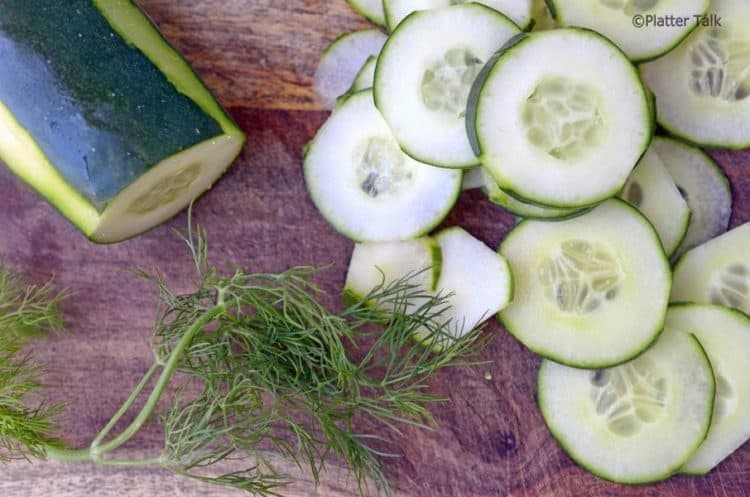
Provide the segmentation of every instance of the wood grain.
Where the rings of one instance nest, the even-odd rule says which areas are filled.
[[[208,229],[213,259],[221,264],[236,263],[255,271],[279,271],[296,264],[334,265],[321,279],[330,305],[336,305],[352,244],[335,233],[318,215],[306,194],[302,178],[300,151],[327,116],[318,107],[309,85],[322,47],[340,32],[364,26],[341,0],[297,0],[291,3],[268,0],[181,1],[145,0],[141,4],[192,63],[249,136],[249,144],[231,171],[196,206],[194,219]],[[177,289],[189,289],[188,254],[171,230],[185,227],[185,214],[141,237],[110,247],[90,244],[42,200],[3,168],[0,174],[0,195],[5,209],[0,210],[0,254],[37,283],[52,277],[76,293],[65,305],[70,332],[38,343],[35,353],[56,371],[49,380],[57,397],[70,403],[63,423],[65,440],[76,446],[86,445],[112,414],[149,365],[150,355],[147,345],[157,290],[128,271],[136,266],[150,271],[158,267]],[[434,379],[433,391],[449,400],[434,409],[438,425],[432,432],[406,428],[402,437],[391,436],[391,450],[403,456],[386,462],[397,495],[413,497],[636,497],[676,496],[739,497],[750,494],[750,446],[740,449],[707,478],[677,477],[656,486],[628,487],[607,483],[579,469],[552,441],[536,408],[534,386],[538,360],[494,322],[487,331],[496,336],[483,358],[491,362],[481,368],[453,370]],[[14,463],[0,472],[0,495],[7,497],[99,497],[224,496],[237,494],[183,480],[158,469],[119,469],[50,463]],[[465,193],[445,225],[459,224],[495,248],[514,220],[475,192]],[[736,207],[733,226],[750,219],[749,153],[715,153],[732,180]],[[353,496],[357,494],[340,471],[333,467],[316,490],[306,475],[287,494],[291,496]],[[144,431],[127,450],[135,452],[158,451],[160,431],[152,428]]]

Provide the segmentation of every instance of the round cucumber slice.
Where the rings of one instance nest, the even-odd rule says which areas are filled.
[[[342,234],[356,241],[393,241],[414,238],[430,231],[446,216],[456,201],[459,193],[462,175],[460,171],[437,168],[420,163],[407,156],[400,150],[387,125],[374,105],[371,90],[366,90],[349,97],[337,107],[311,143],[304,160],[304,175],[312,200],[323,216]]]
[[[595,32],[581,29],[558,29],[527,34],[498,53],[476,81],[470,100],[467,124],[470,137],[483,165],[492,175],[503,190],[531,203],[566,208],[589,206],[616,195],[652,139],[652,122],[647,95],[633,66],[616,46]]]
[[[431,348],[443,348],[475,328],[507,306],[513,296],[513,283],[510,269],[507,262],[504,258],[460,227],[453,227],[441,231],[435,238],[441,249],[442,261],[440,277],[437,284],[437,292],[441,295],[446,296],[449,306],[441,317],[447,326],[441,333],[417,336]]]
[[[698,25],[693,16],[699,16],[705,14],[709,6],[710,0],[550,0],[554,7],[557,22],[564,26],[573,26],[589,28],[606,36],[621,48],[631,60],[640,61],[652,59],[667,52],[677,45]],[[687,18],[688,22],[673,23],[669,26],[637,26],[637,19],[646,19],[663,19],[669,16],[683,19]]]
[[[606,367],[632,359],[652,344],[662,329],[671,283],[670,267],[658,237],[651,224],[634,208],[620,200],[610,199],[582,216],[554,223],[527,220],[520,223],[507,235],[499,251],[509,261],[515,280],[515,300],[499,315],[507,330],[533,351],[558,362],[577,367]]]
[[[385,11],[386,23],[391,32],[404,19],[410,14],[418,10],[425,10],[450,6],[460,4],[467,3],[467,0],[383,0],[383,6]],[[475,2],[477,3],[488,6],[504,14],[516,24],[524,29],[530,25],[532,18],[532,4],[531,0],[484,0]]]
[[[493,52],[519,31],[518,27],[497,11],[482,5],[472,3],[416,12],[398,25],[384,47],[378,60],[374,85],[376,105],[391,128],[402,149],[409,155],[422,162],[445,167],[466,168],[479,165],[465,132],[465,112],[469,91],[474,79]]]
[[[410,283],[428,292],[435,290],[442,266],[441,248],[434,239],[427,237],[417,239],[393,242],[387,242],[356,244],[351,257],[344,288],[344,295],[347,300],[360,301],[376,288],[388,286],[407,277],[411,278]]]
[[[675,183],[656,152],[652,146],[648,150],[631,175],[619,196],[638,209],[655,227],[667,255],[671,257],[687,234],[691,213],[687,203],[680,193]]]
[[[540,219],[562,219],[571,217],[583,212],[584,210],[578,208],[570,209],[547,207],[534,204],[530,204],[517,199],[504,191],[500,188],[492,177],[483,168],[479,170],[484,174],[483,189],[489,200],[515,215],[523,218]]]
[[[657,137],[652,144],[654,149],[685,199],[692,213],[687,234],[675,253],[678,256],[690,249],[707,241],[726,231],[729,224],[732,208],[732,196],[730,184],[725,174],[713,160],[700,150],[675,140]]]
[[[750,252],[750,224],[744,224],[686,253],[678,262],[675,269],[673,286],[670,301],[675,302],[690,302],[719,305],[734,308],[750,314],[750,261],[747,256]]]
[[[621,483],[647,483],[666,479],[682,466],[705,438],[710,424],[715,388],[711,365],[703,349],[694,336],[677,330],[667,329],[654,346],[632,361],[609,369],[589,370],[570,368],[547,360],[542,363],[538,378],[538,399],[542,414],[553,436],[576,463],[602,478]]]
[[[721,26],[700,27],[675,49],[659,59],[641,66],[642,75],[646,83],[655,94],[659,123],[671,133],[694,143],[719,148],[740,149],[750,147],[750,31],[746,28],[750,22],[750,2],[743,0],[712,0],[710,13],[718,15]]]
[[[750,377],[747,373],[747,360],[746,351],[750,349],[750,318],[742,313],[715,306],[684,305],[671,307],[667,315],[666,326],[694,334],[705,350],[711,363],[716,381],[716,393],[711,426],[706,439],[679,471],[692,474],[706,474],[750,438],[750,419],[746,416],[750,409]]]
[[[367,29],[344,34],[332,42],[324,51],[314,76],[313,87],[325,109],[333,109],[337,102],[337,98],[345,93],[352,85],[360,70],[368,58],[379,53],[387,38],[383,33],[376,29]]]
[[[348,93],[354,93],[374,87],[373,86],[375,69],[377,62],[377,56],[370,56],[357,74]]]
[[[379,26],[385,26],[385,16],[383,8],[382,0],[347,0],[351,7],[359,14],[367,20]]]

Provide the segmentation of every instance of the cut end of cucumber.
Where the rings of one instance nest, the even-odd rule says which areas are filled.
[[[729,32],[721,29],[708,29],[701,33],[689,50],[692,69],[689,75],[689,86],[696,97],[713,99],[731,104],[750,98],[750,36],[745,37],[741,35],[733,37]]]
[[[104,210],[95,228],[89,235],[92,240],[101,243],[111,243],[129,238],[145,231],[167,220],[184,208],[194,199],[209,188],[222,174],[240,152],[245,139],[239,136],[225,135],[202,143],[169,158],[149,170],[112,199]]]

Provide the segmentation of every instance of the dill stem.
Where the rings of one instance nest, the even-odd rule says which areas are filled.
[[[219,313],[224,310],[224,305],[220,304],[205,312],[185,333],[172,351],[146,403],[131,424],[117,436],[108,442],[99,444],[103,438],[126,412],[138,396],[158,367],[156,363],[152,366],[129,397],[92,443],[90,448],[82,449],[63,449],[55,447],[46,447],[47,456],[51,459],[63,462],[74,462],[91,461],[104,464],[115,465],[139,465],[158,464],[160,459],[147,459],[140,461],[108,460],[102,457],[106,453],[116,450],[136,434],[148,420],[153,413],[177,366],[185,350],[190,344],[198,333]]]

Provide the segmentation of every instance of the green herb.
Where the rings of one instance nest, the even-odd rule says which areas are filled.
[[[357,426],[377,424],[398,432],[402,423],[424,426],[431,421],[428,406],[439,400],[428,392],[428,381],[442,367],[461,364],[456,358],[479,351],[486,340],[475,331],[435,354],[414,341],[415,332],[425,329],[436,343],[444,343],[450,324],[440,319],[447,309],[446,296],[429,296],[408,278],[376,289],[360,301],[335,314],[319,302],[323,292],[313,283],[317,270],[299,267],[279,274],[247,274],[240,269],[224,277],[208,264],[206,239],[202,231],[189,229],[186,241],[192,253],[198,275],[194,293],[174,294],[160,276],[152,278],[160,289],[159,310],[151,344],[156,361],[112,419],[86,450],[46,447],[49,457],[65,461],[87,461],[115,465],[158,465],[181,475],[244,490],[259,496],[276,495],[289,480],[274,467],[270,455],[280,456],[311,472],[316,482],[331,458],[346,463],[363,494],[370,479],[386,494],[389,490],[381,464],[383,440],[370,433],[358,431]],[[164,450],[152,458],[135,460],[118,458],[117,450],[149,422],[156,420],[164,427]],[[131,424],[114,437],[108,435],[141,396],[147,399]],[[178,393],[167,399],[166,386],[177,386]],[[167,400],[169,406],[162,412],[156,408]]]

